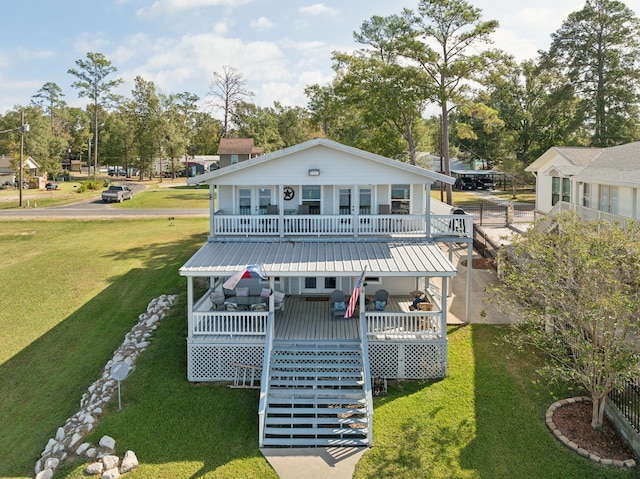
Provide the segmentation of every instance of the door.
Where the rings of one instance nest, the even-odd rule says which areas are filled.
[[[238,206],[240,215],[267,214],[267,206],[272,204],[272,187],[240,187],[238,190]]]
[[[348,215],[352,214],[352,192],[351,188],[339,188],[339,215]]]

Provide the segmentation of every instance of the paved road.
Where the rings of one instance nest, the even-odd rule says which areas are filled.
[[[5,218],[88,218],[100,219],[104,218],[141,217],[152,217],[201,216],[209,216],[209,209],[136,209],[120,208],[110,204],[104,204],[100,198],[65,205],[42,208],[20,208],[0,210],[0,219]],[[144,191],[145,187],[134,183],[127,183],[136,194]]]

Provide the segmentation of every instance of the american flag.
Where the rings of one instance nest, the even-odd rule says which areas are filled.
[[[348,306],[345,313],[344,318],[351,318],[355,310],[356,305],[359,297],[359,293],[362,286],[366,270],[366,267],[360,276],[357,281],[353,291],[350,298]]]

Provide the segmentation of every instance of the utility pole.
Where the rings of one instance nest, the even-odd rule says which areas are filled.
[[[19,169],[19,207],[23,207],[23,173],[24,139],[24,134],[29,131],[29,124],[24,122],[24,112],[25,111],[21,110],[21,116],[20,139],[20,146]]]

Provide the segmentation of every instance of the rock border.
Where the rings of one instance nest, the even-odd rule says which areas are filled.
[[[119,464],[119,458],[112,455],[115,448],[115,440],[105,435],[97,448],[87,443],[80,444],[83,438],[94,429],[96,422],[103,412],[103,408],[117,392],[118,381],[111,377],[111,368],[116,363],[125,361],[133,371],[136,358],[149,346],[153,330],[157,329],[160,321],[165,317],[168,311],[177,301],[178,295],[163,295],[152,300],[148,305],[146,311],[138,316],[138,321],[125,336],[123,342],[105,366],[100,378],[93,383],[83,395],[80,402],[80,410],[65,422],[64,426],[58,428],[55,437],[49,440],[34,468],[35,479],[50,479],[59,465],[72,456],[78,457],[82,456],[102,464],[107,457],[107,465]],[[104,467],[104,472],[98,473],[103,477],[118,477],[122,472],[106,474],[108,469],[117,471],[117,465],[110,468]],[[135,458],[135,467],[137,467],[137,459],[132,451],[127,451],[124,459]],[[96,470],[101,466],[95,466]]]
[[[557,426],[553,420],[554,412],[562,406],[579,402],[591,402],[591,398],[583,396],[563,399],[555,402],[547,409],[546,416],[546,424],[557,439],[568,448],[573,450],[582,456],[593,462],[606,466],[612,466],[624,469],[630,469],[636,467],[636,461],[632,458],[623,461],[615,459],[603,458],[592,452],[579,447],[576,443],[567,438]]]

